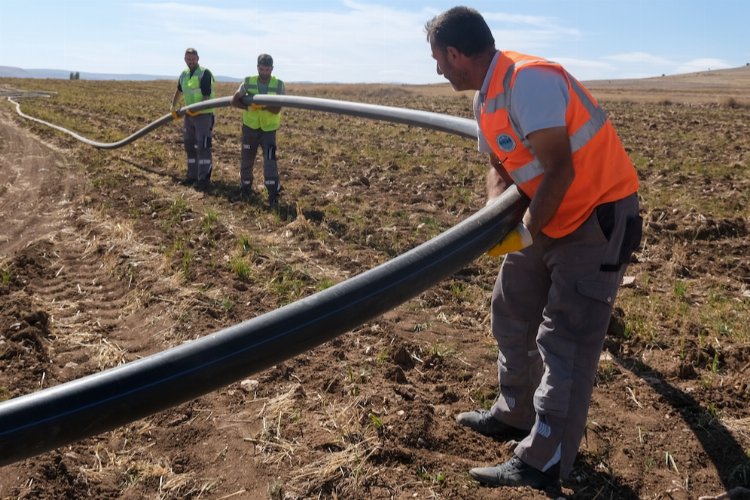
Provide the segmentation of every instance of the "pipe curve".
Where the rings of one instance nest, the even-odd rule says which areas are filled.
[[[0,403],[0,467],[117,427],[195,398],[313,348],[401,304],[459,270],[491,248],[520,221],[530,201],[513,185],[492,203],[440,235],[385,263],[325,290],[278,309],[187,343],[111,369]],[[281,104],[418,125],[476,138],[476,126],[473,121],[439,114],[339,101],[283,96],[256,96],[256,102],[277,105]],[[218,102],[206,101],[180,110],[216,107]],[[147,129],[173,117],[167,115],[140,131]],[[226,97],[212,101],[228,102]]]
[[[477,138],[477,125],[473,120],[437,113],[410,109],[337,100],[285,95],[256,95],[243,98],[243,103],[249,105],[254,102],[264,104],[323,111],[416,126],[438,130],[471,138]],[[158,128],[177,119],[170,113],[165,115],[132,134],[118,141],[110,143],[95,141],[65,128],[26,114],[21,111],[20,104],[10,95],[7,99],[16,106],[16,112],[21,116],[32,121],[45,125],[67,134],[88,145],[101,149],[116,149],[129,144]],[[177,118],[181,118],[188,114],[211,108],[231,107],[232,97],[220,97],[183,107],[176,111]]]

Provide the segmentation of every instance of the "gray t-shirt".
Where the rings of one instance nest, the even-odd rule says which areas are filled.
[[[569,98],[566,80],[560,72],[554,69],[545,67],[530,67],[519,70],[515,84],[512,89],[510,111],[511,119],[518,124],[525,137],[534,131],[566,125],[565,116]],[[480,92],[477,92],[474,99],[474,113],[478,124],[483,102]],[[485,153],[491,153],[492,151],[480,129],[478,140],[478,151]],[[489,70],[494,70],[494,64]]]

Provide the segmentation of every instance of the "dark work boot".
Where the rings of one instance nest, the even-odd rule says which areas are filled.
[[[205,192],[206,190],[207,192],[210,187],[211,183],[209,178],[203,178],[198,180],[195,184],[195,188],[196,190]]]
[[[240,197],[245,199],[249,199],[253,197],[255,194],[253,190],[252,183],[253,182],[249,182],[247,183],[241,183],[240,186]]]
[[[279,195],[278,191],[272,190],[268,190],[268,199],[269,207],[273,209],[278,208],[279,202]]]
[[[481,483],[488,486],[526,486],[537,489],[543,490],[551,486],[558,484],[558,479],[530,466],[514,455],[511,459],[506,462],[493,467],[475,468],[471,469],[469,473],[472,477]]]
[[[525,437],[528,433],[527,431],[510,426],[494,418],[489,410],[478,410],[476,411],[464,412],[457,415],[456,420],[458,424],[468,427],[477,432],[484,435],[502,440],[517,439]]]

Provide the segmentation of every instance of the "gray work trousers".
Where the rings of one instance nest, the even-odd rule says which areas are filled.
[[[263,164],[264,184],[269,193],[276,194],[280,191],[280,183],[277,163],[276,158],[276,131],[264,131],[260,129],[253,129],[243,124],[242,129],[242,147],[240,167],[240,178],[243,186],[252,186],[253,180],[253,169],[259,145],[262,149],[263,155]]]
[[[642,222],[636,193],[621,200],[599,206],[577,230],[563,238],[555,239],[540,234],[529,248],[507,255],[502,265],[493,291],[491,323],[492,331],[499,347],[498,364],[499,394],[491,410],[495,418],[515,427],[529,430],[529,434],[515,448],[514,453],[526,463],[551,475],[567,478],[571,470],[584,432],[598,364],[615,297],[631,255],[640,242]]]
[[[212,132],[214,121],[214,114],[199,114],[195,116],[186,115],[184,119],[184,145],[187,156],[187,181],[205,181],[210,180],[212,169]]]

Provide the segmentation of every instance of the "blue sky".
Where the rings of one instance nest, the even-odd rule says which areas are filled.
[[[275,58],[275,74],[286,81],[307,81],[432,83],[445,81],[437,74],[423,30],[424,23],[434,15],[461,2],[437,0],[285,0],[263,1],[210,0],[140,1],[102,0],[0,0],[0,66],[105,73],[139,73],[176,76],[184,67],[184,48],[194,45],[200,53],[200,63],[218,75],[240,77],[255,73],[256,54],[267,51]],[[481,0],[462,3],[479,10],[491,26],[498,47],[544,56],[561,63],[580,80],[634,78],[743,66],[750,61],[750,3],[746,0]]]

